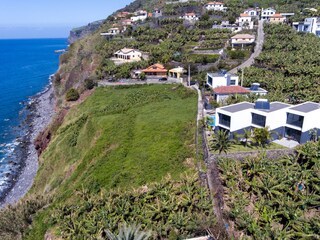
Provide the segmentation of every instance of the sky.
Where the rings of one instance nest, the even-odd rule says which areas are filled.
[[[110,14],[132,2],[134,0],[0,0],[0,39],[17,38],[65,38],[69,36],[69,32],[72,28],[82,26],[94,21],[104,19]]]

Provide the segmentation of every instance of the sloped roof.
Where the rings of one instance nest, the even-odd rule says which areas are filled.
[[[241,13],[240,16],[241,17],[250,17],[250,15],[245,13]]]
[[[234,39],[255,39],[255,36],[254,35],[246,34],[238,34],[232,37],[230,38]]]
[[[152,65],[147,68],[142,70],[144,72],[161,72],[165,73],[167,72],[167,68],[166,70],[165,67],[161,64],[156,64]]]
[[[128,48],[124,48],[122,49],[117,51],[115,54],[121,54],[119,53],[126,54],[127,54],[133,51],[135,51],[139,52],[139,51],[134,49]]]
[[[191,13],[185,13],[185,16],[195,16],[197,15],[193,12],[189,12]]]
[[[205,5],[222,5],[225,3],[219,2],[209,2]]]
[[[220,86],[222,87],[217,87],[213,89],[213,92],[217,94],[244,94],[249,93],[251,92],[243,87],[239,86]]]
[[[178,67],[176,68],[170,69],[169,72],[182,73],[186,72],[186,70],[182,67]]]
[[[271,18],[283,18],[283,16],[279,13],[277,13],[273,15],[272,14]]]

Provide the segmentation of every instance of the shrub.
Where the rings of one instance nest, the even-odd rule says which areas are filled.
[[[240,50],[230,50],[232,51],[228,51],[228,54],[231,59],[243,59],[245,56],[245,52]]]
[[[66,100],[69,101],[74,101],[78,100],[80,96],[79,95],[78,91],[76,89],[72,88],[70,89],[69,89],[66,95]]]
[[[86,79],[84,83],[85,88],[89,90],[93,89],[97,84],[91,79]]]

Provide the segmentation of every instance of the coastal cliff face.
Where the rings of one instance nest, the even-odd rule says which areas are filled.
[[[88,24],[88,25],[77,28],[72,29],[68,38],[68,42],[71,44],[93,33],[98,30],[101,25],[103,24],[104,20],[100,20]]]

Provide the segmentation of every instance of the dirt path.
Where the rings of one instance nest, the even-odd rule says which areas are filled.
[[[254,51],[249,58],[245,62],[233,69],[228,72],[232,74],[233,74],[237,73],[239,69],[242,69],[250,66],[254,63],[254,59],[261,53],[263,46],[264,40],[263,21],[261,20],[259,20],[258,29],[258,33],[256,41],[256,45]]]

